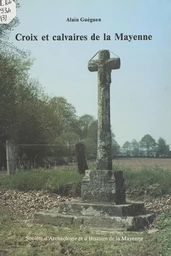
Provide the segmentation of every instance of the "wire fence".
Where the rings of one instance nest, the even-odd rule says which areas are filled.
[[[13,166],[10,168],[13,168],[14,162],[18,169],[29,169],[42,167],[45,168],[49,168],[64,165],[72,164],[77,162],[76,153],[76,148],[74,144],[60,145],[62,144],[47,144],[35,143],[15,144],[14,142],[10,142],[8,146],[7,142],[5,146],[6,148],[6,163],[7,163],[5,167],[8,167],[8,164]],[[162,167],[171,168],[171,157],[167,157],[163,158],[163,157],[158,158],[153,155],[150,157],[145,154],[137,156],[129,154],[122,154],[119,150],[116,155],[112,153],[113,161],[113,165],[119,167],[130,167],[134,169],[145,167],[151,168],[152,167]],[[85,149],[86,160],[96,161],[97,149],[97,145],[91,145],[91,149]],[[3,166],[1,163],[0,170]]]

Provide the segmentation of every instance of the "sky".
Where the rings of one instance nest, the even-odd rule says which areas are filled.
[[[98,108],[97,101],[98,97],[97,84],[97,72],[90,72],[87,67],[90,59],[100,50],[106,49],[112,52],[110,57],[114,58],[115,54],[121,58],[121,67],[117,70],[113,70],[111,75],[112,79],[111,88],[111,127],[117,141],[121,147],[126,141],[131,141],[135,138],[138,142],[146,134],[150,134],[156,141],[161,137],[165,139],[167,144],[171,144],[171,117],[170,113],[171,107],[171,9],[171,0],[104,0],[88,0],[84,1],[76,0],[65,0],[61,1],[55,0],[48,1],[41,0],[33,1],[19,0],[21,7],[16,11],[20,21],[20,25],[15,28],[10,37],[10,41],[19,48],[30,51],[32,56],[35,60],[30,72],[30,77],[38,79],[47,94],[51,96],[64,97],[75,107],[78,117],[87,114],[92,115],[97,119]],[[152,35],[152,40],[143,41],[137,40],[115,40],[115,33],[126,35]],[[79,40],[71,41],[66,40],[62,41],[53,40],[52,37],[63,34],[68,35],[80,35],[87,36],[87,40],[83,41]],[[101,22],[81,22],[80,17],[87,18],[101,19]],[[23,36],[30,36],[32,35],[37,36],[37,40],[21,40]],[[100,40],[90,40],[93,33],[100,36]],[[69,22],[66,18],[79,19],[79,22]],[[110,40],[104,40],[104,33],[110,36]],[[48,40],[42,40],[42,36],[48,35]]]

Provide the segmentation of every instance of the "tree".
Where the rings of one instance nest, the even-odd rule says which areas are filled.
[[[131,142],[132,154],[134,156],[138,156],[140,152],[139,145],[139,144],[134,138]]]
[[[60,137],[63,134],[67,132],[75,132],[75,127],[77,123],[77,119],[75,107],[71,104],[67,102],[67,100],[63,97],[54,97],[49,100],[49,108],[51,112],[51,120],[54,120],[55,124],[54,129],[55,127],[56,136]]]
[[[28,54],[18,49],[8,42],[10,32],[17,26],[19,22],[17,18],[5,25],[0,25],[0,122],[0,147],[3,147],[7,139],[13,139],[16,143],[22,145],[19,149],[19,155],[21,159],[24,154],[28,160],[32,162],[36,159],[41,159],[46,155],[54,155],[65,153],[67,148],[70,155],[75,145],[75,143],[79,141],[79,137],[76,133],[76,129],[78,125],[78,120],[74,106],[68,103],[66,99],[62,97],[57,97],[49,98],[44,92],[38,81],[30,78],[28,72],[33,62]],[[42,145],[49,143],[58,144],[59,147],[49,148]],[[37,144],[33,146],[28,146],[31,144]]]
[[[15,47],[12,43],[8,42],[10,33],[19,23],[17,16],[8,24],[0,24],[0,141],[1,155],[5,156],[5,150],[4,145],[6,139],[13,139],[18,140],[18,121],[21,118],[18,111],[19,105],[22,89],[25,85],[28,78],[28,71],[31,67],[32,61],[29,54]],[[5,166],[5,157],[1,158],[0,167]],[[18,1],[16,0],[16,5],[18,9],[19,6]],[[31,95],[33,93],[28,90]]]
[[[16,16],[10,23],[6,24],[0,24],[0,50],[5,50],[12,53],[12,52],[19,55],[19,56],[27,54],[26,53],[22,50],[13,45],[14,44],[9,42],[9,38],[11,31],[13,31],[19,24],[20,23],[18,17]],[[16,7],[18,8],[20,7],[20,3],[19,5],[18,0],[12,0],[16,3]]]
[[[11,32],[15,27],[19,25],[19,21],[17,15],[10,23],[6,24],[0,24],[0,43],[4,45],[2,46],[6,46],[8,45],[7,42],[9,38],[9,36]],[[17,6],[18,7],[19,7],[18,3]]]
[[[0,129],[0,137],[4,140],[11,138],[13,138],[15,132],[17,123],[16,120],[17,113],[16,112],[16,107],[20,100],[20,96],[21,94],[20,90],[23,85],[26,81],[28,77],[28,71],[31,65],[31,63],[29,59],[22,59],[17,56],[18,55],[8,53],[4,51],[0,51],[0,118],[1,122]]]
[[[125,154],[129,156],[130,156],[131,152],[131,143],[128,141],[127,141],[123,144],[122,149],[123,154]]]
[[[119,155],[120,151],[120,146],[114,138],[112,140],[112,158],[113,158]]]
[[[144,135],[144,138],[143,136],[140,142],[140,146],[143,151],[146,151],[147,156],[154,156],[156,152],[156,142],[155,140],[151,135],[148,134]]]
[[[167,157],[169,156],[169,152],[170,148],[169,145],[167,145],[165,140],[164,139],[160,137],[158,140],[157,145],[157,156],[163,157]]]
[[[29,78],[28,72],[31,66],[32,62],[29,58],[21,58],[18,54],[6,52],[1,50],[0,53],[0,118],[1,122],[0,127],[0,144],[4,145],[6,140],[9,139],[15,140],[15,142],[19,144],[36,143],[41,143],[45,141],[45,130],[43,126],[46,122],[42,122],[44,119],[44,110],[46,106],[45,102],[41,95],[43,95],[42,90],[36,81]],[[19,150],[23,153],[27,150],[27,155],[31,154],[33,159],[37,154],[37,149],[34,154],[35,149],[29,149],[31,150],[25,149]]]
[[[63,134],[62,133],[61,139],[62,145],[65,146],[66,150],[65,149],[66,154],[70,159],[68,160],[72,161],[73,160],[73,156],[75,156],[75,146],[79,141],[79,137],[76,133],[72,132],[67,132]]]
[[[86,149],[86,154],[87,158],[96,159],[97,155],[97,120],[93,122],[92,122],[90,126],[88,131],[87,136],[84,141]]]
[[[69,162],[72,158],[75,150],[75,145],[79,140],[79,136],[76,132],[77,120],[76,111],[73,105],[67,102],[67,100],[63,97],[57,97],[49,98],[44,96],[42,101],[42,105],[39,104],[40,108],[38,110],[38,114],[40,123],[41,131],[44,135],[44,143],[53,144],[54,146],[46,148],[46,154],[50,159],[51,162],[58,161],[64,162],[64,157],[68,157]]]
[[[88,131],[90,127],[90,126],[95,120],[95,118],[93,116],[86,114],[82,116],[78,119],[78,130],[77,128],[78,132],[77,132],[79,135],[81,140],[85,139],[88,133]]]

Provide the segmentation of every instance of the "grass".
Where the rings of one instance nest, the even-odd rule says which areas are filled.
[[[47,255],[52,256],[60,256],[64,255],[73,256],[111,256],[135,256],[171,256],[171,210],[163,211],[157,218],[154,224],[159,230],[158,232],[149,234],[147,230],[140,232],[114,232],[95,230],[85,227],[74,227],[66,228],[36,224],[29,220],[20,219],[16,221],[9,212],[5,212],[5,209],[1,209],[0,214],[0,255],[5,256],[43,256]],[[61,167],[56,169],[44,169],[24,171],[17,171],[15,175],[10,176],[4,175],[0,175],[0,189],[34,190],[45,189],[53,192],[62,193],[66,184],[73,184],[71,188],[74,192],[79,187],[82,177],[77,171],[75,167]],[[171,193],[171,171],[164,168],[157,167],[153,168],[146,167],[140,168],[136,170],[124,167],[121,168],[114,166],[114,170],[122,169],[124,173],[124,177],[127,184],[127,189],[129,192],[133,191],[133,195],[137,197],[146,191],[153,197]],[[94,169],[93,165],[88,169]]]
[[[25,171],[21,170],[22,171],[18,171],[13,175],[9,176],[5,175],[1,175],[0,180],[0,186],[1,188],[10,189],[15,189],[24,191],[33,190],[38,190],[43,189],[48,190],[51,192],[62,194],[67,184],[71,184],[71,189],[76,190],[80,183],[83,176],[81,175],[73,168],[65,167],[67,168],[49,169],[34,169]]]
[[[128,168],[123,168],[123,173],[126,183],[127,189],[129,193],[135,196],[150,196],[154,197],[163,196],[169,194],[171,194],[171,171],[169,170],[158,167],[153,168],[146,167],[136,170],[132,170]]]
[[[171,220],[171,209],[167,209],[169,210],[166,210],[159,215],[157,217],[154,224],[155,224],[155,227],[159,229],[159,232],[158,232],[152,236],[153,240],[154,241],[158,241],[161,245],[162,250],[163,254],[161,255],[167,256],[171,255]]]
[[[113,232],[96,230],[78,227],[65,228],[48,225],[33,224],[31,221],[20,220],[20,222],[14,222],[9,214],[1,216],[0,214],[0,255],[3,256],[8,256],[12,255],[17,256],[46,256],[44,255],[55,256],[69,255],[76,256],[114,256],[136,256],[157,256],[161,255],[170,256],[171,251],[169,247],[171,235],[171,228],[170,224],[163,230],[154,234],[150,234],[146,231],[142,232]]]
[[[83,176],[78,173],[75,166],[70,167],[66,166],[67,167],[59,167],[55,169],[34,169],[26,171],[21,170],[10,176],[4,175],[0,175],[0,188],[11,189],[15,189],[24,191],[45,189],[55,193],[64,194],[66,189],[69,189],[65,192],[70,191],[73,196],[75,192],[78,196],[80,193],[80,186]],[[143,167],[136,170],[130,168],[124,167],[113,166],[113,170],[123,170],[123,174],[126,182],[126,187],[127,191],[131,197],[135,198],[136,197],[152,196],[153,197],[163,196],[171,193],[171,171],[164,168],[158,167]],[[92,163],[89,169],[95,169],[95,165]]]

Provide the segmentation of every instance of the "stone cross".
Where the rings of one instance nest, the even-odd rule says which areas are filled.
[[[110,92],[111,74],[111,70],[118,69],[120,68],[120,58],[111,58],[110,60],[110,52],[107,50],[102,50],[98,52],[98,58],[97,60],[93,60],[91,59],[88,63],[88,67],[89,71],[93,72],[94,71],[98,71],[98,134],[97,157],[97,167],[96,165],[97,170],[112,170],[112,166],[111,145],[111,136],[110,113]]]

